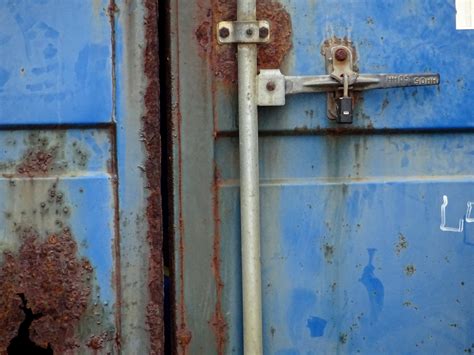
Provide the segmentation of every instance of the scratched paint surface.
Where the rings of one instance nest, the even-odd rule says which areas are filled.
[[[325,39],[348,37],[357,50],[357,65],[361,73],[391,73],[438,72],[442,75],[440,88],[409,88],[366,92],[356,102],[354,125],[346,127],[337,126],[326,118],[326,96],[322,94],[287,97],[286,107],[259,108],[260,147],[263,319],[264,353],[281,355],[300,354],[461,353],[473,351],[474,314],[472,270],[474,266],[473,186],[474,182],[473,89],[470,70],[474,43],[472,31],[457,31],[454,1],[404,0],[400,1],[352,0],[341,2],[326,0],[308,1],[286,0],[281,2],[289,13],[292,24],[292,48],[280,68],[286,75],[313,75],[325,73],[324,60],[320,52]],[[182,353],[242,353],[241,280],[239,210],[239,164],[235,86],[225,84],[209,68],[200,51],[201,42],[189,37],[190,27],[199,28],[199,20],[190,20],[192,12],[206,12],[206,6],[188,9],[181,3],[178,31],[180,40],[179,79],[180,138],[176,142],[176,169],[184,172],[180,182],[185,195],[194,199],[175,202],[183,209],[183,253],[184,280],[176,287],[183,288],[187,322],[194,337]],[[209,324],[214,312],[218,304],[226,322],[224,350]],[[213,219],[218,228],[218,250],[213,250]],[[215,264],[215,257],[220,261],[218,279],[214,270],[201,271]],[[210,174],[215,168],[218,173],[218,180]],[[219,21],[209,14],[205,21]],[[219,212],[212,215],[213,205]],[[187,45],[193,39],[196,46]]]
[[[1,0],[0,5],[0,70],[0,125],[27,124],[84,123],[111,122],[112,113],[112,91],[111,28],[107,12],[108,0],[73,0],[69,1],[51,0]]]

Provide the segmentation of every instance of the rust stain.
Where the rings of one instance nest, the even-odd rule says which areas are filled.
[[[407,249],[409,244],[408,245],[408,241],[404,235],[400,233],[398,242],[395,245],[395,251],[397,255],[400,255],[401,251]]]
[[[103,345],[105,341],[114,340],[118,351],[120,351],[121,345],[121,333],[122,325],[121,321],[122,303],[121,271],[120,236],[120,232],[119,228],[120,222],[120,213],[118,185],[117,158],[116,154],[112,154],[107,163],[107,172],[112,176],[114,211],[114,239],[115,269],[112,276],[116,286],[116,295],[115,318],[116,328],[115,335],[110,335],[110,337],[104,337],[105,332],[98,336],[92,336],[87,345],[93,349],[93,346]],[[116,14],[119,13],[119,9],[114,0],[109,0],[109,4],[107,10],[111,31],[111,60],[112,64],[111,68],[112,86],[112,115],[115,119],[116,113],[116,95],[117,97],[116,83]],[[116,125],[112,126],[110,138],[113,149],[112,151],[117,151],[117,131]],[[96,353],[99,349],[94,350]]]
[[[160,135],[159,78],[158,17],[158,2],[154,0],[145,0],[144,5],[146,10],[144,19],[145,27],[144,72],[147,79],[147,87],[144,95],[145,113],[142,119],[142,137],[147,153],[147,158],[145,164],[145,172],[147,181],[148,191],[146,214],[148,225],[147,237],[149,248],[149,265],[148,269],[149,301],[147,308],[147,324],[150,335],[150,354],[163,354],[164,346],[163,299],[164,301],[163,286],[164,278],[163,274],[162,233],[161,178],[161,139]]]
[[[412,264],[410,264],[405,267],[405,272],[407,276],[413,276],[416,271],[416,267]]]
[[[96,353],[98,352],[96,351],[103,349],[105,346],[106,342],[113,341],[113,335],[108,332],[104,332],[99,335],[95,335],[90,337],[90,338],[86,345],[92,350]]]
[[[326,262],[329,262],[327,263],[332,264],[335,250],[334,251],[335,247],[334,246],[327,243],[325,243],[323,247],[324,255]]]
[[[182,157],[181,134],[181,129],[182,117],[178,107],[177,117],[178,157],[178,214],[179,242],[178,252],[179,258],[179,280],[180,284],[179,293],[179,300],[177,305],[179,313],[179,322],[176,334],[177,341],[181,350],[181,354],[187,355],[188,351],[188,347],[192,339],[192,333],[188,328],[186,322],[186,311],[184,291],[184,265],[185,251],[184,238],[185,228],[183,214],[183,203],[182,180]],[[179,86],[178,88],[178,94],[179,92]]]
[[[180,350],[179,353],[185,355],[188,353],[188,347],[192,340],[192,331],[187,327],[186,320],[186,310],[184,290],[185,276],[184,268],[185,266],[185,244],[184,240],[185,229],[185,225],[183,213],[183,181],[182,172],[183,168],[182,133],[182,115],[180,110],[181,90],[179,80],[175,80],[176,94],[176,104],[171,107],[174,116],[176,117],[175,126],[173,126],[173,131],[176,132],[177,160],[177,171],[178,217],[178,231],[179,235],[178,240],[178,274],[179,292],[176,302],[176,340]],[[177,72],[180,73],[180,59],[179,51],[176,52],[176,60]],[[179,14],[179,1],[175,0],[175,8]],[[179,34],[176,38],[176,45],[179,49]],[[178,287],[174,286],[175,290]]]
[[[29,177],[45,175],[51,171],[58,155],[59,145],[57,144],[52,144],[46,136],[41,136],[38,134],[30,134],[28,138],[28,145],[29,147],[17,164],[16,171],[20,176],[29,176]]]
[[[90,155],[88,148],[84,146],[78,141],[74,141],[70,146],[66,147],[66,139],[64,131],[55,132],[37,131],[27,135],[24,142],[24,151],[22,155],[19,159],[1,162],[0,169],[2,176],[7,177],[34,177],[51,175],[67,171],[68,169],[75,168],[83,169],[87,167]],[[15,145],[18,143],[14,140],[10,144]]]
[[[30,309],[36,314],[43,315],[31,324],[30,333],[31,340],[39,346],[46,348],[51,344],[53,349],[56,353],[62,353],[73,350],[80,346],[75,339],[75,330],[86,311],[90,300],[91,288],[91,280],[93,269],[89,261],[78,257],[77,245],[69,229],[65,227],[62,231],[48,235],[45,239],[40,237],[39,233],[32,228],[19,228],[18,234],[22,244],[17,254],[6,250],[0,272],[0,332],[0,349],[6,349],[10,341],[15,337],[18,327],[22,321],[21,300],[17,294],[23,294],[28,303]]]
[[[336,36],[329,38],[324,41],[321,47],[321,54],[326,57],[326,53],[331,47],[338,46],[342,46],[340,45],[347,47],[351,50],[353,59],[354,70],[358,72],[357,62],[358,58],[358,54],[354,45],[352,41],[347,37],[339,38],[341,37],[334,37]]]
[[[217,349],[217,354],[222,355],[226,352],[225,351],[227,340],[227,331],[228,327],[222,308],[222,296],[224,285],[220,268],[221,261],[220,252],[221,244],[220,223],[221,221],[219,207],[219,194],[220,174],[216,165],[214,168],[213,198],[214,235],[212,263],[211,267],[215,279],[216,289],[216,301],[214,313],[210,321],[210,324],[215,334]]]
[[[221,21],[225,21],[236,20],[237,9],[235,0],[211,0],[211,6],[206,12],[205,17],[194,32],[198,43],[202,51],[202,55],[208,58],[212,70],[217,78],[226,83],[234,83],[237,79],[237,70],[236,49],[236,45],[218,45],[216,37],[216,24]],[[279,68],[292,45],[292,32],[290,16],[281,3],[271,0],[259,0],[257,3],[257,19],[266,20],[270,21],[271,35],[270,43],[258,46],[258,67],[264,69],[273,68]]]
[[[17,168],[17,172],[21,175],[33,176],[48,173],[55,158],[57,149],[54,147],[50,149],[38,149],[40,150],[30,149],[28,150],[20,163]]]
[[[267,20],[270,22],[271,30],[271,42],[258,47],[258,66],[262,69],[271,69],[280,68],[281,65],[286,55],[292,47],[292,35],[290,15],[280,3],[268,0],[264,0],[262,1],[257,1],[257,19]]]

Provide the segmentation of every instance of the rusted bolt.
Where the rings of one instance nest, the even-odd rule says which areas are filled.
[[[276,87],[276,86],[275,82],[271,81],[269,81],[268,83],[267,81],[266,88],[269,91],[274,91]]]
[[[348,53],[347,52],[344,48],[338,48],[335,53],[335,57],[337,61],[345,61],[347,58]]]
[[[224,27],[220,28],[219,32],[219,36],[222,38],[227,38],[230,34],[230,32],[228,28],[227,27]]]
[[[249,37],[253,36],[253,30],[252,28],[248,28],[246,31],[246,35]]]
[[[262,39],[267,38],[269,34],[269,29],[266,27],[260,27],[259,30],[259,37]]]

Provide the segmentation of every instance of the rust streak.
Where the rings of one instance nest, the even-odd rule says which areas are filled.
[[[180,109],[181,88],[179,79],[175,81],[177,102],[173,107],[176,117],[176,127],[172,127],[176,131],[177,140],[176,144],[177,148],[177,153],[178,165],[177,169],[178,173],[177,181],[178,193],[178,227],[179,239],[178,244],[179,286],[179,297],[177,303],[177,308],[178,316],[177,323],[176,337],[180,350],[180,354],[186,355],[188,352],[188,347],[192,340],[192,333],[188,328],[186,322],[186,311],[184,290],[185,276],[184,272],[185,258],[185,245],[184,241],[185,225],[183,213],[183,193],[182,186],[183,182],[182,173],[183,167],[182,154],[182,117]],[[176,40],[176,45],[178,49],[176,53],[176,72],[180,73],[180,64],[179,52],[180,44],[179,31],[177,31]],[[175,9],[179,14],[179,0],[175,0]]]
[[[220,254],[221,244],[220,223],[221,223],[219,207],[219,194],[220,174],[216,165],[214,169],[213,198],[214,235],[213,248],[212,265],[212,271],[215,279],[216,289],[216,301],[214,314],[210,322],[216,338],[217,352],[220,355],[224,354],[227,341],[227,330],[228,326],[222,309],[222,297],[224,285],[220,269],[221,259]]]
[[[142,118],[143,126],[143,140],[147,153],[147,158],[145,164],[145,172],[149,191],[148,192],[146,214],[148,225],[147,237],[149,248],[149,265],[148,269],[149,299],[147,307],[147,324],[150,335],[150,354],[163,354],[164,350],[163,295],[163,286],[164,282],[162,244],[163,240],[162,231],[161,178],[161,147],[159,93],[159,59],[158,36],[158,2],[154,0],[144,0],[145,12],[144,22],[145,26],[144,71],[147,81],[147,85],[144,96],[145,113]]]
[[[120,235],[120,230],[119,226],[120,220],[119,214],[120,209],[119,202],[117,163],[117,137],[116,128],[115,124],[112,128],[111,141],[114,154],[112,154],[110,163],[108,166],[108,171],[113,177],[112,181],[113,185],[114,226],[114,241],[113,250],[115,257],[115,270],[112,276],[115,282],[116,290],[115,322],[116,324],[115,339],[115,343],[119,352],[121,345],[121,323],[122,301],[121,272]],[[112,99],[113,97],[112,112],[113,118],[115,121],[116,107],[116,54],[116,45],[115,41],[116,35],[115,29],[116,21],[115,15],[119,10],[114,0],[110,0],[107,11],[109,18],[111,29],[112,75]],[[104,341],[104,334],[92,337],[87,345],[95,350],[99,350],[101,348],[94,348],[94,345],[100,344],[102,348]],[[98,344],[96,339],[100,339]]]

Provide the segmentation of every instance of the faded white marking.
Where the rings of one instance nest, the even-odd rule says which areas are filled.
[[[474,202],[468,202],[467,205],[466,217],[465,219],[467,223],[472,223],[474,222],[474,218],[471,217],[472,208],[474,204]]]
[[[455,232],[459,233],[463,232],[464,226],[464,220],[462,219],[459,220],[459,225],[456,229],[456,227],[447,227],[446,224],[446,208],[448,205],[448,198],[445,194],[443,197],[443,203],[441,206],[441,223],[440,228],[442,231],[449,232]]]

